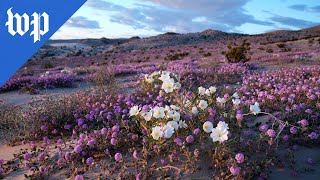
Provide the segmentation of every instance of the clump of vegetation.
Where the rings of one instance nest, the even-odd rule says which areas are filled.
[[[176,61],[174,60],[179,60],[183,59],[183,58],[188,56],[190,54],[187,52],[181,52],[183,53],[168,54],[165,58],[165,60]]]
[[[51,63],[52,62],[46,61],[44,64],[44,68],[46,69],[50,69],[54,67]]]
[[[277,48],[282,48],[280,49],[285,48],[286,45],[284,43],[280,43],[276,45],[279,47]]]
[[[273,53],[274,52],[273,49],[269,48],[271,49],[267,49],[266,52],[269,53]]]
[[[117,87],[118,87],[115,79],[115,74],[113,66],[101,66],[99,70],[94,74],[93,79],[92,81],[94,85],[98,87],[98,90],[102,90],[100,91],[105,92],[107,91],[111,93],[115,91],[116,91]]]
[[[245,40],[239,45],[238,45],[235,43],[231,43],[231,44],[227,46],[229,51],[225,52],[225,56],[227,60],[228,63],[243,63],[247,62],[251,60],[251,57],[247,57],[249,56],[247,55],[251,48],[250,47],[250,43]]]

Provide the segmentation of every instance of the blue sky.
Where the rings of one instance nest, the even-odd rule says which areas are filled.
[[[134,36],[146,37],[167,32],[175,32],[179,33],[198,32],[208,29],[213,29],[228,32],[233,32],[251,34],[257,34],[279,29],[288,29],[295,30],[320,25],[320,0],[307,0],[303,1],[299,0],[120,0],[92,0],[88,0],[60,29],[51,39],[99,38],[103,37],[112,38],[126,38]]]

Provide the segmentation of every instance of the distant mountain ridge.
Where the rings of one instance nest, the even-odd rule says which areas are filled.
[[[50,40],[35,54],[33,58],[38,59],[42,59],[48,57],[57,56],[61,57],[68,56],[91,56],[98,55],[102,53],[112,52],[126,52],[134,50],[142,50],[162,48],[177,46],[192,45],[196,45],[204,43],[220,43],[218,42],[229,43],[232,41],[241,41],[247,39],[249,42],[263,44],[270,44],[280,42],[292,41],[320,36],[320,26],[316,26],[308,28],[294,31],[292,30],[278,30],[261,34],[252,35],[235,33],[228,33],[216,30],[208,29],[201,32],[181,34],[181,33],[169,32],[149,37],[142,37],[136,36],[129,38],[125,38],[111,39],[107,38],[93,39],[88,38],[84,39],[58,40]]]

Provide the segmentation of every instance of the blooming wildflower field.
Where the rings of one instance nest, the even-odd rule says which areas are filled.
[[[276,179],[274,174],[280,168],[292,177],[299,177],[305,174],[311,174],[310,179],[320,176],[318,169],[320,161],[319,153],[320,113],[320,67],[317,61],[297,63],[301,56],[288,58],[285,53],[287,59],[295,61],[291,64],[283,60],[270,63],[271,55],[263,61],[259,58],[247,63],[236,63],[230,64],[209,59],[195,60],[190,58],[162,63],[153,62],[114,64],[112,73],[115,79],[110,85],[116,87],[111,90],[107,87],[95,88],[84,91],[50,97],[42,97],[42,100],[31,102],[25,107],[2,105],[0,111],[1,137],[9,147],[0,146],[0,178],[11,179],[19,178],[36,179],[134,179],[138,180],[149,179]],[[101,72],[108,66],[100,65],[86,68],[72,67],[67,70],[63,68],[55,68],[30,75],[21,73],[17,74],[0,89],[1,93],[23,89],[36,94],[47,88],[73,88],[79,82],[100,80],[111,72]],[[298,162],[297,157],[300,149],[312,149],[316,152],[315,156],[311,153]]]

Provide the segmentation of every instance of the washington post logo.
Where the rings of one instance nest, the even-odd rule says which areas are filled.
[[[8,20],[5,25],[8,26],[8,32],[13,36],[14,36],[18,33],[20,36],[24,36],[31,28],[30,36],[33,36],[34,40],[34,44],[35,43],[41,39],[41,36],[45,35],[49,30],[49,15],[45,12],[41,14],[36,12],[35,12],[31,15],[31,19],[25,12],[22,16],[17,13],[13,14],[12,12],[12,8],[11,8],[7,10]],[[30,27],[30,25],[32,26],[34,27]]]

